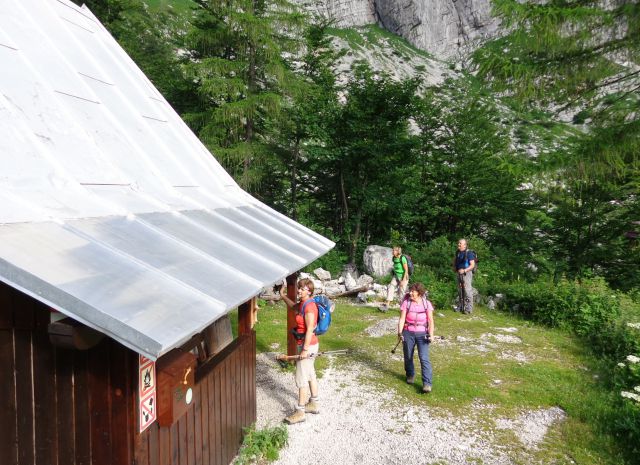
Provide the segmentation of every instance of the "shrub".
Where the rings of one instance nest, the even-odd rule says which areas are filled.
[[[274,427],[261,430],[256,430],[254,424],[251,427],[243,429],[245,434],[241,448],[238,455],[234,461],[234,465],[245,465],[255,463],[259,463],[270,462],[278,459],[280,450],[287,444],[288,438],[288,431],[284,425]]]
[[[540,280],[533,283],[527,283],[519,282],[501,286],[505,298],[502,305],[533,320],[550,326],[566,328],[581,336],[589,336],[592,341],[604,332],[612,330],[621,314],[621,309],[618,295],[610,289],[604,280],[597,278],[581,282],[562,280],[556,284],[546,280]]]

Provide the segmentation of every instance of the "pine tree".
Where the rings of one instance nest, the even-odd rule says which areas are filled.
[[[582,147],[571,162],[588,174],[611,176],[624,176],[627,169],[637,170],[640,157],[640,32],[640,4],[634,1],[596,2],[591,0],[536,2],[522,2],[515,0],[495,0],[494,7],[509,34],[479,49],[474,56],[480,75],[487,79],[498,91],[514,96],[521,104],[538,106],[556,113],[573,112],[575,123],[587,123],[588,129]]]
[[[214,154],[219,157],[229,172],[243,187],[254,188],[259,185],[263,174],[260,169],[261,162],[271,154],[266,150],[268,136],[266,127],[269,118],[280,110],[291,75],[290,67],[285,58],[296,51],[299,31],[303,18],[287,0],[196,0],[197,6],[193,28],[188,37],[192,62],[190,70],[197,83],[202,102],[202,110],[185,115],[187,120]]]

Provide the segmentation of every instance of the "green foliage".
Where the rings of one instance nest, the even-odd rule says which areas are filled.
[[[409,151],[411,142],[407,130],[416,83],[412,81],[396,83],[384,74],[375,73],[365,65],[358,65],[354,70],[354,76],[344,90],[347,100],[327,122],[326,141],[308,149],[313,156],[308,159],[305,169],[309,174],[310,185],[317,187],[314,194],[317,204],[310,214],[330,220],[335,234],[339,239],[339,245],[349,251],[349,261],[354,261],[363,236],[370,232],[377,237],[388,236],[388,227],[384,220],[390,216],[395,207],[386,200],[393,188],[394,172]]]
[[[616,392],[619,392],[621,399],[620,413],[613,418],[613,422],[618,434],[630,444],[630,453],[637,457],[640,452],[640,348],[630,353],[623,361],[618,363],[614,372],[612,383]]]
[[[288,429],[283,425],[256,431],[254,424],[250,427],[244,429],[244,439],[238,455],[233,463],[236,465],[246,465],[258,463],[267,463],[272,462],[278,459],[280,450],[287,444],[288,438]]]
[[[335,248],[330,251],[310,264],[305,269],[306,272],[311,272],[319,267],[327,271],[329,271],[334,278],[341,273],[348,258],[346,253],[336,248]]]
[[[268,133],[267,126],[269,119],[277,115],[282,107],[288,82],[293,77],[283,56],[298,49],[296,38],[302,25],[303,17],[292,4],[284,0],[234,0],[227,2],[196,0],[197,6],[193,26],[187,37],[192,59],[188,66],[189,75],[198,84],[198,91],[203,104],[199,111],[188,113],[185,117],[208,147],[221,158],[225,167],[245,188],[258,186],[269,171],[263,171],[271,154],[265,142]]]
[[[523,220],[527,199],[525,191],[519,188],[523,178],[522,166],[509,150],[509,138],[499,121],[499,114],[493,102],[479,89],[472,87],[459,87],[459,83],[451,82],[446,88],[447,96],[435,95],[438,91],[428,92],[418,104],[415,120],[422,133],[418,136],[419,142],[409,164],[405,165],[405,177],[413,176],[416,182],[405,182],[401,217],[404,232],[421,241],[425,241],[443,235],[483,235],[485,239],[492,237],[495,242],[502,240],[506,234],[498,231],[507,229],[510,236],[514,235],[513,226]]]
[[[638,351],[640,347],[640,336],[625,325],[629,318],[640,319],[640,311],[636,304],[632,304],[610,288],[602,278],[577,281],[561,280],[557,283],[541,280],[530,283],[521,282],[497,286],[494,290],[504,294],[503,307],[538,322],[571,330],[580,336],[587,338],[594,349],[611,357],[619,357],[630,351]],[[622,306],[621,301],[627,302]]]
[[[624,237],[637,219],[637,190],[640,177],[640,83],[637,65],[640,61],[640,3],[624,2],[609,5],[588,1],[566,2],[521,2],[514,0],[495,0],[494,9],[511,32],[475,51],[474,58],[479,74],[493,90],[512,96],[511,104],[545,110],[555,106],[557,113],[574,113],[573,121],[583,127],[548,157],[540,158],[542,189],[538,192],[552,222],[549,229],[542,229],[542,233],[551,235],[551,256],[558,259],[552,266],[556,275],[582,276],[595,275],[605,276],[615,287],[627,290],[638,287],[638,273],[630,276],[628,257],[632,254]]]

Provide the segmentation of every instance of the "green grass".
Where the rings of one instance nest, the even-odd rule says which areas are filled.
[[[496,431],[507,446],[514,448],[514,458],[532,456],[541,463],[568,463],[570,458],[579,464],[622,464],[620,446],[608,432],[607,419],[615,417],[614,396],[607,388],[607,366],[589,354],[580,341],[563,331],[541,327],[512,315],[479,308],[470,318],[447,310],[436,310],[436,335],[445,337],[431,346],[431,359],[434,369],[434,392],[428,396],[418,395],[420,377],[412,387],[405,383],[400,348],[394,358],[390,353],[397,339],[394,333],[377,338],[367,336],[363,330],[381,320],[397,317],[397,313],[382,314],[373,308],[352,306],[339,303],[329,332],[321,337],[321,350],[351,349],[351,355],[332,359],[337,366],[346,366],[356,360],[371,368],[375,375],[365,381],[373,389],[394,390],[401,400],[443,414],[469,417],[478,429],[493,428],[493,417],[515,418],[524,411],[558,406],[566,412],[567,419],[553,427],[537,451],[526,450],[509,431]],[[256,327],[258,352],[286,352],[286,311],[283,305],[270,305],[262,303]],[[518,344],[499,343],[488,334],[516,335],[523,341]],[[328,361],[320,358],[317,365],[320,376]],[[508,333],[495,328],[517,327],[517,332]],[[517,353],[526,358],[525,362],[512,359]],[[487,408],[471,408],[478,405],[491,406]],[[458,337],[467,338],[466,342],[459,342]],[[502,353],[512,358],[500,358]]]

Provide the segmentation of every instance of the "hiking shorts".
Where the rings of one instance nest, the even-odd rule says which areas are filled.
[[[295,379],[296,385],[299,389],[308,387],[310,381],[316,381],[316,376],[314,364],[315,362],[315,357],[311,357],[305,359],[296,361],[296,366]],[[314,344],[309,347],[309,355],[318,353],[319,348],[319,344]]]

